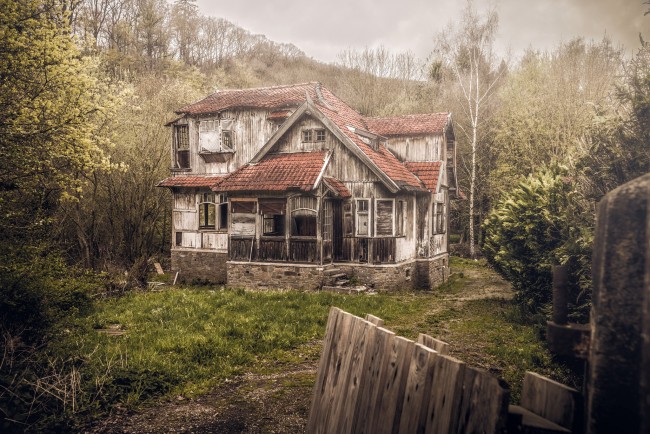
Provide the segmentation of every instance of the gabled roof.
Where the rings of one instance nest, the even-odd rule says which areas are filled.
[[[315,87],[317,83],[316,82],[289,85],[258,88],[242,89],[229,89],[219,90],[201,100],[186,106],[176,111],[176,113],[181,114],[185,113],[194,115],[214,113],[231,108],[240,108],[251,107],[258,108],[277,109],[285,107],[297,107],[305,101],[306,92],[310,93],[312,98],[317,98]]]
[[[311,192],[315,187],[329,161],[329,153],[320,151],[318,152],[281,153],[267,155],[256,164],[248,164],[241,167],[232,173],[218,180],[213,186],[213,190],[222,192],[251,191],[278,192],[292,190]]]
[[[324,177],[323,180],[327,187],[335,193],[338,197],[343,198],[348,198],[352,197],[350,192],[341,181],[333,177]]]
[[[368,129],[363,116],[350,107],[324,87],[317,83],[309,83],[308,89],[304,89],[304,85],[295,85],[304,91],[303,102],[260,150],[252,160],[253,163],[259,162],[273,147],[277,142],[305,113],[318,118],[336,136],[343,142],[346,147],[362,161],[382,180],[389,190],[395,192],[401,189],[420,191],[425,190],[417,178],[405,168],[391,152],[381,144],[374,148],[365,141],[369,140],[363,134],[359,134],[354,131],[358,130],[367,131]]]
[[[439,161],[435,162],[404,162],[405,166],[420,179],[426,188],[433,193],[437,193],[443,168],[442,167],[442,162]]]
[[[224,177],[222,176],[176,176],[172,177],[169,177],[157,184],[158,187],[182,187],[189,188],[210,187],[218,181]]]
[[[448,124],[450,115],[449,113],[434,113],[430,114],[418,114],[387,117],[377,117],[365,118],[367,124],[371,131],[384,136],[402,136],[432,134],[442,134]]]

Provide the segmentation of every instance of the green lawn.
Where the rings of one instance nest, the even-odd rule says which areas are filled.
[[[406,337],[415,338],[421,331],[449,342],[453,356],[501,376],[511,385],[513,397],[517,400],[524,370],[534,370],[565,382],[571,378],[567,370],[555,364],[532,326],[522,319],[512,301],[500,295],[509,293],[507,286],[482,265],[469,261],[454,260],[452,264],[455,274],[449,284],[434,292],[411,292],[357,296],[314,292],[225,290],[213,287],[171,287],[160,292],[135,292],[122,297],[98,302],[94,312],[83,318],[64,336],[51,344],[50,351],[78,371],[81,380],[75,412],[81,418],[117,407],[133,407],[162,397],[189,396],[205,393],[225,380],[247,371],[260,372],[287,369],[300,363],[316,363],[321,349],[318,341],[322,339],[330,305],[360,316],[370,313],[384,319],[387,327]],[[107,328],[122,330],[125,334],[112,336],[98,331]]]

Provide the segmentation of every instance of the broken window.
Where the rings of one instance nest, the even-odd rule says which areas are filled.
[[[176,232],[175,235],[175,245],[179,247],[182,247],[183,232]]]
[[[285,216],[286,202],[283,200],[260,200],[259,205],[261,213],[263,217],[263,229],[262,234],[266,236],[285,236]]]
[[[370,217],[369,213],[370,205],[370,199],[356,199],[356,236],[370,236],[369,229]]]
[[[230,131],[222,131],[222,147],[231,148],[232,148],[232,142],[233,144],[232,136],[232,132]]]
[[[379,199],[375,202],[376,206],[376,236],[393,236],[393,231],[394,217],[393,213],[394,201],[391,199]]]
[[[190,168],[189,147],[189,130],[188,125],[175,125],[174,130],[175,162],[175,168],[185,169]]]
[[[216,214],[215,193],[203,193],[201,196],[201,200],[199,206],[199,229],[216,229]]]
[[[298,196],[291,198],[291,236],[304,236],[315,237],[317,232],[317,201],[315,197],[309,196]]]
[[[231,223],[230,232],[232,235],[247,236],[254,236],[256,231],[256,223],[257,201],[249,201],[241,200],[237,201],[231,200],[230,204],[231,206]]]
[[[221,230],[227,230],[228,226],[228,209],[227,196],[224,194],[219,194],[218,215],[218,228]]]

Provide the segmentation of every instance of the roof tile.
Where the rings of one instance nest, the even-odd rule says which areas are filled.
[[[277,192],[291,190],[298,190],[307,192],[312,191],[315,183],[325,164],[326,152],[302,152],[296,153],[267,154],[259,163],[245,165],[223,178],[213,186],[213,190],[226,192],[243,191],[260,191]]]
[[[442,164],[442,162],[438,161],[436,162],[407,162],[403,164],[421,180],[425,187],[432,192],[436,192]]]
[[[218,181],[224,177],[222,176],[172,176],[164,180],[157,184],[158,187],[184,187],[189,188],[210,187]]]
[[[370,130],[380,135],[385,136],[417,135],[443,133],[449,118],[449,113],[434,113],[430,114],[417,114],[388,117],[380,117],[364,118]]]

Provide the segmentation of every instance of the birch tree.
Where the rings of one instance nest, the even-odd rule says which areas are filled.
[[[464,135],[469,148],[469,155],[462,156],[463,167],[469,179],[469,232],[470,254],[473,259],[476,255],[475,234],[476,202],[478,182],[479,151],[486,138],[487,129],[486,124],[490,106],[494,102],[497,87],[506,70],[505,63],[498,60],[494,48],[494,43],[498,26],[498,14],[492,10],[483,15],[477,12],[472,2],[468,1],[459,22],[449,24],[445,30],[438,35],[434,57],[439,70],[444,71],[452,83],[455,83],[460,99],[460,116],[456,116],[456,125]]]

